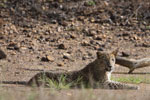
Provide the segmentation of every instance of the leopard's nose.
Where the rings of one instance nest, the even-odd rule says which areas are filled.
[[[107,67],[112,68],[112,66],[110,65]]]
[[[113,69],[111,67],[107,67],[106,70],[107,71],[111,71]]]

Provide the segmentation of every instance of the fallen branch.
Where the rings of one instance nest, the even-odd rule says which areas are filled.
[[[150,66],[150,58],[145,58],[137,60],[133,59],[129,59],[122,57],[116,57],[116,64],[122,65],[123,66],[129,68],[129,72],[127,73],[132,73],[135,69],[140,68],[146,67]]]

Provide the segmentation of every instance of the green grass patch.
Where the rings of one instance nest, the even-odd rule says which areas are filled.
[[[150,30],[150,26],[146,26],[146,29],[149,30]]]
[[[58,81],[51,79],[47,79],[48,85],[50,88],[61,89],[69,89],[72,85],[72,83],[67,83],[66,80],[66,76],[62,75],[61,75]]]
[[[85,5],[89,6],[93,6],[97,4],[92,0],[90,1],[85,2]]]
[[[54,89],[71,89],[69,88],[74,87],[82,83],[82,77],[80,77],[73,81],[69,82],[67,76],[68,75],[62,75],[56,79],[52,79],[45,77],[46,76],[41,77],[40,81],[46,83],[46,86],[51,88]]]
[[[135,77],[131,76],[129,77],[117,77],[119,78],[112,77],[111,80],[119,82],[129,83],[138,84],[143,83],[150,84],[150,78],[142,77]]]

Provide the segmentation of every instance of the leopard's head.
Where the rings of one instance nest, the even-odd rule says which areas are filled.
[[[101,70],[105,70],[105,71],[109,72],[113,71],[116,60],[116,56],[118,51],[118,49],[111,52],[107,52],[99,51],[97,53],[97,58],[99,65],[102,65],[100,66],[99,66]]]

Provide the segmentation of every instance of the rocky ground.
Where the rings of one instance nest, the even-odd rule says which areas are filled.
[[[141,58],[150,56],[150,11],[149,13],[150,2],[145,0],[141,1],[131,0],[113,0],[109,1],[103,0],[50,0],[1,0],[0,3],[0,49],[3,50],[7,57],[5,58],[5,55],[0,56],[5,59],[0,59],[0,69],[1,75],[0,80],[17,81],[27,81],[36,73],[43,70],[66,71],[75,70],[85,66],[86,64],[95,59],[95,52],[98,50],[105,50],[109,51],[114,49],[119,48],[119,56],[129,56],[129,58]],[[128,69],[118,66],[117,65],[116,72],[127,72]],[[149,72],[148,68],[141,70],[141,72]]]

